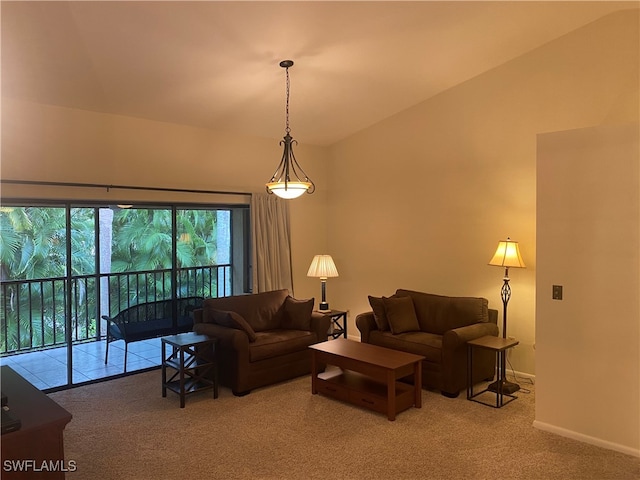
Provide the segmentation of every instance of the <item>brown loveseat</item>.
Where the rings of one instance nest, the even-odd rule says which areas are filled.
[[[487,335],[498,336],[497,318],[498,312],[488,308],[488,302],[485,298],[462,297],[450,297],[399,289],[393,296],[377,298],[369,296],[369,300],[373,311],[360,314],[356,317],[356,324],[361,334],[361,341],[368,343],[421,355],[425,357],[422,364],[422,384],[424,388],[440,390],[444,396],[455,397],[467,386],[467,341]],[[493,378],[495,371],[495,356],[493,352],[477,349],[474,353],[474,383]]]
[[[202,308],[194,311],[194,332],[218,338],[216,350],[220,383],[231,388],[235,395],[245,395],[252,389],[310,373],[310,345],[326,341],[331,318],[313,311],[314,300],[297,300],[288,295],[288,290],[284,289],[264,293],[205,299]]]

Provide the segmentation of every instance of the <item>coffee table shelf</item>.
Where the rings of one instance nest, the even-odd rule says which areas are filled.
[[[357,372],[339,369],[323,373],[318,375],[317,388],[319,393],[340,400],[385,414],[388,412],[388,391],[387,384],[373,379]],[[395,382],[395,414],[399,413],[414,405],[414,386],[401,382]]]

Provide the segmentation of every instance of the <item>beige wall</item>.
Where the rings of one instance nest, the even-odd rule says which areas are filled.
[[[271,176],[281,157],[282,151],[276,140],[245,137],[173,124],[16,101],[4,98],[2,104],[2,156],[0,173],[3,179],[123,185],[168,188],[244,192],[264,192],[264,185]],[[291,204],[294,277],[295,294],[301,297],[319,296],[319,288],[314,280],[305,276],[313,255],[326,249],[326,149],[303,145],[302,141],[295,153],[306,172],[318,185],[316,194],[300,198]],[[214,200],[246,202],[247,196],[219,196],[137,191],[113,189],[108,192],[102,189],[30,187],[3,184],[2,197],[13,197],[111,200],[115,203],[127,203],[138,200],[210,202]]]
[[[328,238],[329,251],[335,256],[341,277],[329,280],[335,305],[350,309],[351,328],[356,314],[369,309],[367,295],[389,295],[401,286],[440,294],[486,296],[492,308],[502,309],[500,294],[503,271],[487,265],[499,241],[508,236],[519,242],[527,269],[510,269],[512,296],[509,306],[508,334],[521,340],[510,358],[515,370],[535,374],[536,172],[536,134],[613,122],[638,120],[638,15],[624,12],[602,19],[369,128],[333,146],[329,178],[329,213],[335,234]]]
[[[537,314],[536,325],[537,348],[536,425],[541,428],[599,444],[612,445],[621,450],[640,456],[640,271],[640,176],[639,123],[629,125],[598,127],[541,135],[538,142],[537,220],[538,224]],[[554,284],[563,285],[563,300],[552,300],[551,291]]]

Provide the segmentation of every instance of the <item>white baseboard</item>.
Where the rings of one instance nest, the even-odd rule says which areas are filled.
[[[512,381],[516,383],[521,380],[530,380],[529,383],[535,385],[535,375],[518,371],[510,370],[512,369],[507,369],[507,380]],[[515,379],[513,378],[515,374]],[[496,375],[497,377],[497,370]]]
[[[535,428],[569,438],[582,442],[618,452],[636,457],[640,457],[640,450],[631,448],[626,446],[607,441],[562,428],[535,420],[533,423],[534,428]]]

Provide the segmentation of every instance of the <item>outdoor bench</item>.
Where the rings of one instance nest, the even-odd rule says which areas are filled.
[[[171,335],[192,331],[193,327],[193,317],[192,313],[194,309],[201,308],[204,297],[192,297],[161,300],[133,305],[121,311],[112,318],[103,314],[102,318],[107,322],[105,365],[108,361],[109,343],[119,340],[125,341],[124,369],[126,373],[128,344],[132,342],[146,340],[162,336]],[[174,311],[174,301],[177,305]]]

